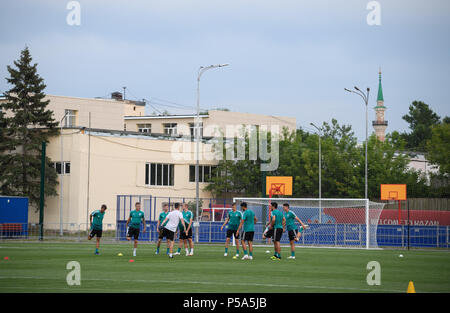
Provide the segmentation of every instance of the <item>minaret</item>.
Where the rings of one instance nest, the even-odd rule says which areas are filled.
[[[384,101],[383,96],[381,80],[381,70],[380,68],[379,75],[379,83],[377,100],[377,104],[374,108],[376,113],[376,120],[372,122],[372,124],[375,130],[376,136],[378,140],[383,141],[385,140],[385,131],[388,125],[388,122],[384,120],[384,115],[386,108],[384,105]]]

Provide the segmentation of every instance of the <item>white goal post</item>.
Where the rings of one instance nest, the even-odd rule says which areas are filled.
[[[255,225],[255,238],[262,238],[262,233],[268,220],[269,214],[268,206],[269,202],[276,202],[278,205],[278,210],[283,210],[283,203],[289,204],[289,208],[301,219],[303,223],[309,226],[303,232],[299,243],[306,246],[337,247],[360,248],[372,249],[378,248],[377,235],[378,222],[385,204],[373,202],[367,199],[294,198],[242,198],[238,197],[233,199],[239,210],[241,202],[246,202],[248,209],[253,210],[258,220],[257,225]],[[283,235],[282,243],[288,243],[287,235]]]

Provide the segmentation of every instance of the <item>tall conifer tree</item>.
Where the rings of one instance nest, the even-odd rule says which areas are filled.
[[[27,46],[21,53],[20,59],[14,62],[15,68],[6,66],[10,76],[5,79],[13,87],[5,93],[5,100],[0,102],[0,111],[4,111],[0,118],[2,126],[0,150],[0,193],[7,195],[28,197],[31,205],[38,209],[40,193],[40,180],[41,146],[43,141],[48,143],[50,137],[58,135],[58,123],[53,118],[53,112],[46,108],[50,100],[44,100],[45,96],[44,91],[46,87],[43,80],[37,72],[37,64],[31,64],[32,58]],[[57,178],[56,171],[52,168],[50,159],[46,158],[45,196],[56,195]]]

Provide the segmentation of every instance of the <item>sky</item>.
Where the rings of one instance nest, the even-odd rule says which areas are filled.
[[[450,115],[450,106],[447,89],[450,85],[450,0],[417,1],[413,0],[210,0],[79,0],[79,26],[67,22],[67,17],[75,12],[67,0],[5,0],[0,4],[0,93],[12,87],[6,83],[7,67],[19,58],[21,49],[28,45],[39,74],[44,78],[47,94],[81,97],[110,97],[111,92],[120,91],[126,85],[126,98],[134,100],[147,99],[152,106],[149,111],[168,111],[175,114],[192,114],[196,112],[197,94],[197,73],[200,66],[229,63],[229,66],[205,72],[201,79],[200,105],[202,109],[227,108],[232,111],[296,117],[298,126],[312,132],[311,122],[319,125],[334,118],[341,124],[351,125],[359,142],[365,139],[365,107],[362,99],[356,95],[345,92],[344,88],[370,88],[369,105],[369,134],[373,132],[371,121],[375,119],[376,96],[378,87],[378,71],[381,66],[384,98],[387,109],[385,117],[389,124],[387,131],[408,131],[408,124],[402,119],[413,100],[425,101],[441,118]],[[377,25],[368,25],[368,15],[378,21]],[[372,1],[379,5],[379,10],[371,6]]]

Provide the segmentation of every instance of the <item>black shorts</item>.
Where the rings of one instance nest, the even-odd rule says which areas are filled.
[[[102,230],[91,229],[89,236],[90,238],[94,238],[92,237],[97,236],[97,238],[101,238],[102,236]]]
[[[161,239],[163,239],[165,236],[164,231],[164,227],[160,227],[159,230],[158,238]]]
[[[296,239],[298,233],[298,229],[294,229],[296,230],[290,230],[288,231],[289,241],[295,240],[295,237]]]
[[[167,238],[169,240],[173,241],[174,239],[175,232],[172,231],[166,228],[163,228],[162,236]]]
[[[243,232],[241,235],[241,240],[246,241],[253,241],[254,233],[254,231],[251,231],[247,232]]]
[[[135,239],[133,240],[138,240],[139,235],[140,231],[140,229],[138,228],[128,227],[127,237],[132,237]]]
[[[185,231],[180,229],[180,234],[179,238],[182,240],[191,239],[192,237],[192,229],[191,227],[186,235]]]
[[[280,241],[283,233],[283,229],[279,228],[273,228],[266,231],[264,236],[267,238],[271,238],[275,241]]]
[[[233,234],[235,238],[235,239],[239,239],[237,235],[236,234],[237,230],[233,230],[227,229],[226,236],[226,238],[231,238],[232,236]]]

